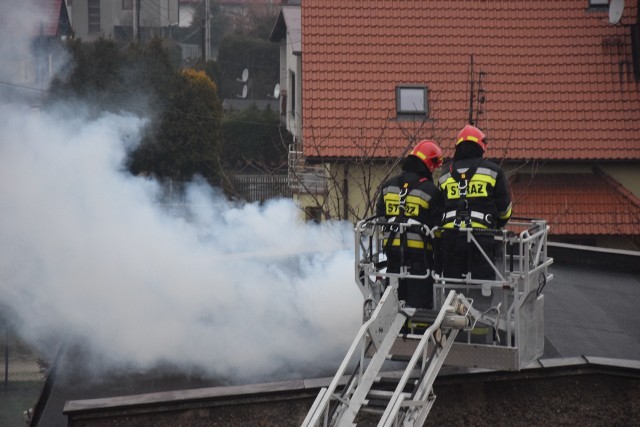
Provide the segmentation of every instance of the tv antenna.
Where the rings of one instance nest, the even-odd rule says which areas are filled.
[[[249,72],[247,68],[245,68],[242,73],[242,75],[240,79],[236,79],[237,81],[243,83],[242,92],[240,95],[237,95],[238,98],[246,98],[248,93],[248,86]]]
[[[621,19],[623,14],[624,8],[624,0],[611,0],[609,6],[609,23],[613,25],[618,24]]]
[[[280,84],[278,83],[276,83],[272,95],[266,95],[269,97],[275,99],[279,98],[280,92]]]
[[[249,72],[247,68],[245,68],[242,73],[242,75],[241,79],[235,79],[240,82],[245,83],[248,81],[249,76]]]
[[[247,84],[244,84],[242,88],[242,93],[236,96],[240,97],[238,98],[243,98],[243,99],[247,97],[248,92],[248,88]]]

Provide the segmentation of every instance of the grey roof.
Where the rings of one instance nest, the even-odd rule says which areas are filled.
[[[292,49],[294,54],[298,55],[302,53],[301,44],[301,8],[298,6],[283,6],[272,31],[269,37],[269,41],[278,42],[287,37],[288,42],[292,44]]]
[[[224,110],[234,110],[238,111],[243,110],[248,108],[254,103],[259,110],[264,110],[270,107],[274,111],[279,111],[279,101],[276,99],[269,100],[259,99],[234,99],[228,98],[223,100],[222,106]]]

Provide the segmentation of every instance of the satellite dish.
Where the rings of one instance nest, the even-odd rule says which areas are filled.
[[[245,83],[245,85],[243,85],[241,98],[246,98],[248,90],[248,87]]]
[[[273,94],[273,98],[278,98],[280,93],[280,86],[277,82],[274,88]]]
[[[624,8],[624,0],[611,0],[609,6],[609,22],[612,24],[617,24],[620,20],[623,14]]]
[[[248,78],[249,74],[248,69],[245,68],[242,73],[242,81],[245,82],[249,79]]]

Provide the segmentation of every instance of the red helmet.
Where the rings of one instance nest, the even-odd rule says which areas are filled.
[[[467,141],[473,142],[481,146],[484,152],[486,151],[487,145],[485,134],[476,127],[468,124],[459,132],[456,144],[456,146],[462,142]]]
[[[414,147],[410,154],[417,157],[421,159],[425,165],[426,165],[430,172],[432,172],[443,163],[443,158],[442,151],[433,141],[429,140],[423,140]]]

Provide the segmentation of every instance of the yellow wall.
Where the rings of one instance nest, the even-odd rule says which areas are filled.
[[[355,223],[358,220],[375,214],[375,202],[374,198],[377,190],[383,180],[400,168],[394,169],[392,164],[363,164],[351,163],[346,168],[344,164],[333,164],[328,167],[328,190],[327,197],[320,195],[297,195],[296,199],[303,212],[305,208],[321,204],[324,211],[328,213],[329,218],[323,215],[323,219],[347,219]],[[347,177],[348,195],[348,212],[345,218],[345,203],[343,191],[345,180],[345,172]]]
[[[635,196],[640,198],[640,165],[636,164],[634,165],[628,164],[630,165],[600,165],[601,168],[609,175],[621,183],[624,187],[635,195]]]

